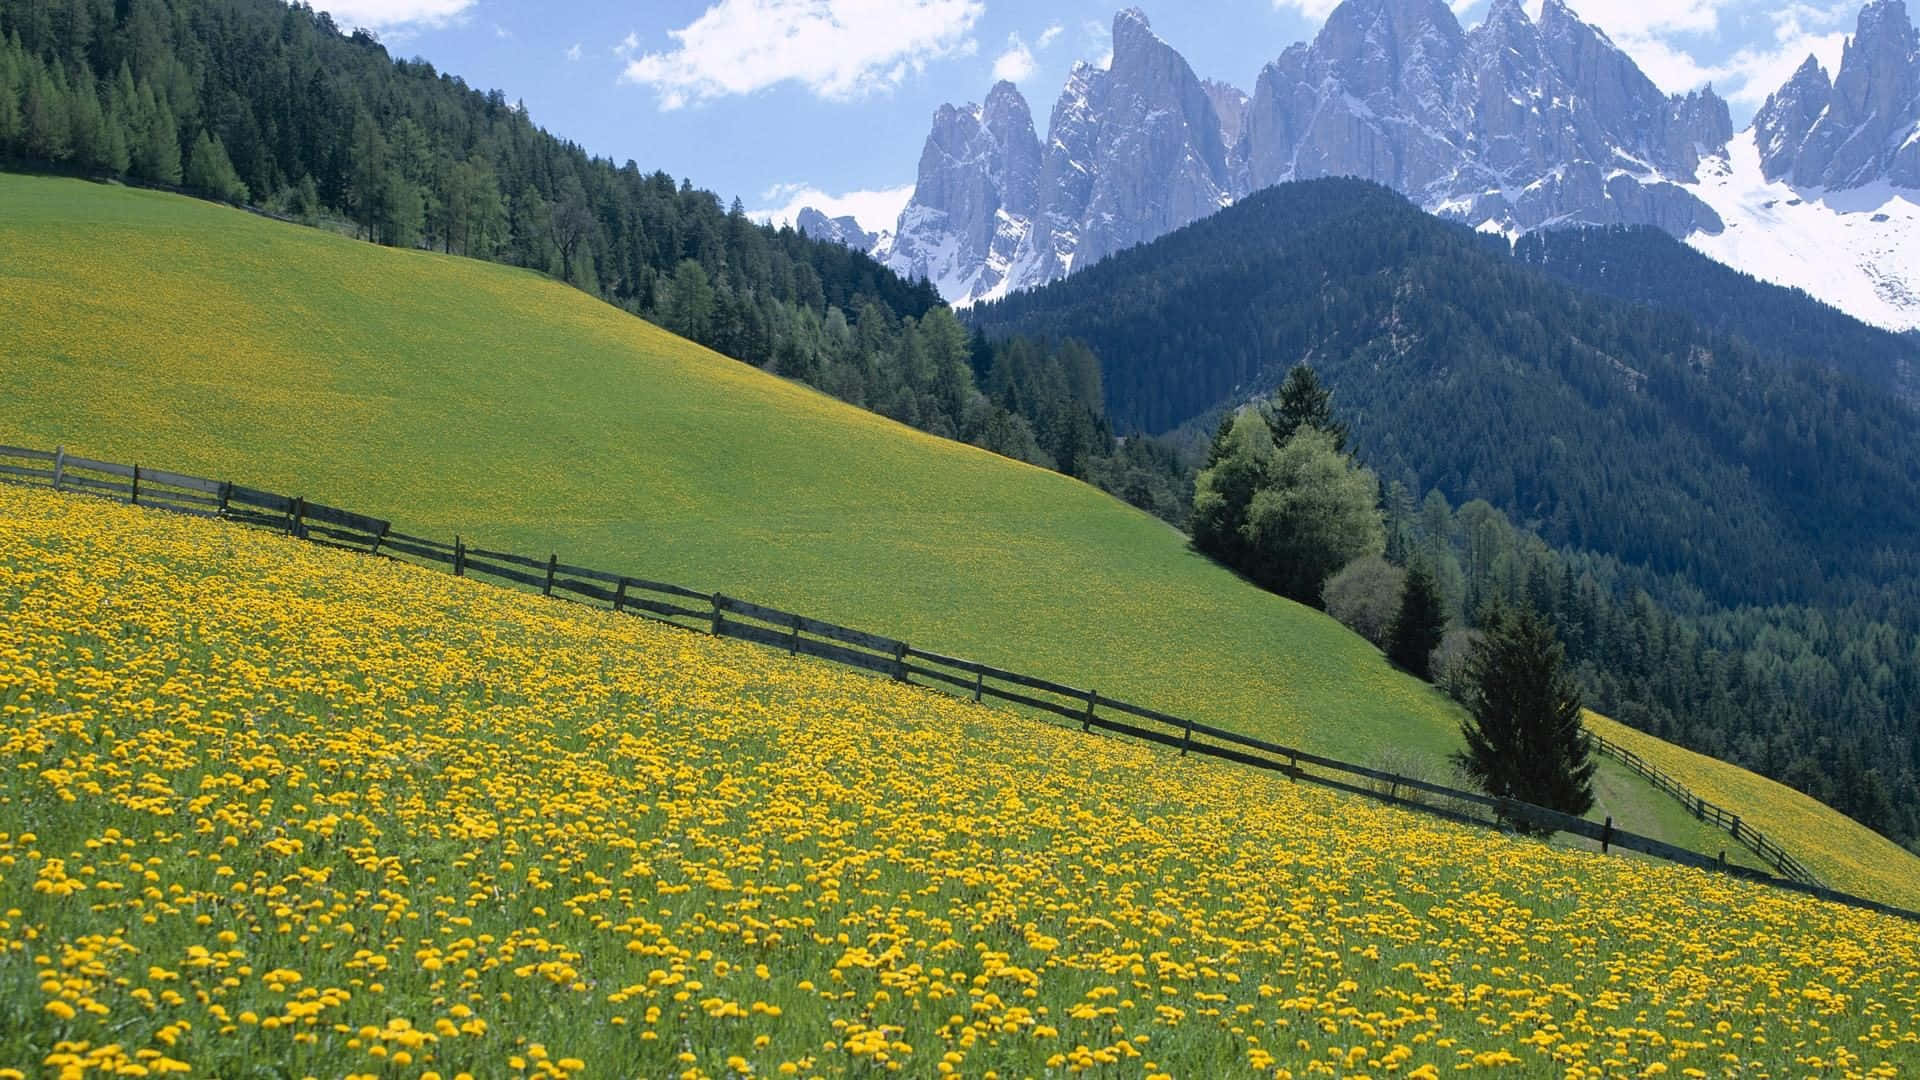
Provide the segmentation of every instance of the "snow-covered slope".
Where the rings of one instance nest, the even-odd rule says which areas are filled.
[[[1700,181],[1690,189],[1717,212],[1725,226],[1719,234],[1693,233],[1686,242],[1712,258],[1769,282],[1798,288],[1862,320],[1893,329],[1920,329],[1920,190],[1897,188],[1882,180],[1844,191],[1798,190],[1784,181],[1768,181],[1762,173],[1760,153],[1749,131],[1733,139],[1725,159],[1702,163]]]

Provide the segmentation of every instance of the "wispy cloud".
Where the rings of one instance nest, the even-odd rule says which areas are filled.
[[[668,32],[675,46],[671,51],[648,53],[628,62],[622,80],[654,88],[664,110],[728,96],[748,94],[787,82],[797,83],[824,100],[848,101],[896,86],[937,59],[974,53],[978,46],[969,34],[984,11],[984,0],[721,0],[685,27]]]
[[[1044,51],[1058,39],[1063,32],[1063,27],[1056,22],[1043,30],[1030,47],[1019,32],[1011,32],[1008,36],[1006,49],[995,58],[992,74],[993,79],[1020,83],[1031,77],[1037,68],[1036,53]]]
[[[583,54],[582,45],[576,42],[565,51],[565,57],[570,62],[577,62],[582,59]]]
[[[780,224],[791,224],[802,209],[810,206],[831,217],[852,215],[864,230],[870,232],[890,231],[896,227],[900,214],[913,194],[914,184],[908,184],[893,188],[849,191],[838,195],[829,194],[810,184],[802,182],[776,185],[763,193],[761,199],[766,208],[749,211],[755,219]]]
[[[1272,0],[1272,5],[1275,10],[1290,10],[1310,19],[1318,20],[1323,19],[1339,5],[1340,0]]]
[[[329,0],[324,0],[314,6],[330,14],[337,24],[347,27],[363,27],[374,30],[435,28],[463,21],[476,0]]]
[[[1760,40],[1726,54],[1723,39],[1726,16],[1749,11],[1744,0],[1588,0],[1586,11],[1575,5],[1576,14],[1604,30],[1663,91],[1682,92],[1711,83],[1735,106],[1755,108],[1786,81],[1810,53],[1833,73],[1847,32],[1858,0],[1831,0],[1825,3],[1794,0],[1769,12],[1773,25],[1772,44]],[[1529,13],[1538,17],[1542,0],[1529,0]]]
[[[996,58],[991,72],[995,81],[1004,80],[1017,83],[1025,80],[1033,74],[1036,64],[1033,52],[1020,37],[1017,32],[1009,34],[1008,48]]]
[[[1111,24],[1097,20],[1087,20],[1082,23],[1081,29],[1088,55],[1099,57],[1094,63],[1096,67],[1110,68],[1113,56]]]
[[[611,51],[617,56],[624,59],[629,57],[639,48],[639,37],[637,33],[631,31],[613,46]]]

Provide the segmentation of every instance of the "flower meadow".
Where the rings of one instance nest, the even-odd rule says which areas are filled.
[[[1559,849],[1441,823],[1221,764],[1196,761],[772,652],[266,534],[68,496],[0,486],[0,1076],[408,1077],[1091,1076],[1903,1076],[1920,1062],[1920,926],[1688,870]]]
[[[1436,761],[1457,745],[1461,711],[1444,694],[1396,670],[1376,648],[1324,614],[1260,591],[1191,549],[1185,535],[1081,482],[908,428],[685,341],[560,282],[498,264],[367,244],[184,197],[64,178],[0,174],[0,385],[6,388],[0,441],[223,479],[388,517],[407,532],[450,542],[458,532],[487,546],[711,589],[1143,704],[1344,760],[1377,764],[1386,750]],[[1920,910],[1920,859],[1831,809],[1769,791],[1748,794],[1750,773],[1702,758],[1687,783],[1783,843],[1833,888]],[[1739,861],[1742,849],[1626,770],[1602,763],[1600,813],[1631,831]]]

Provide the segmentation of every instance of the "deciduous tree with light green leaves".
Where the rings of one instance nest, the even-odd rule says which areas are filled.
[[[1267,481],[1251,500],[1244,529],[1250,550],[1249,573],[1257,582],[1295,600],[1318,606],[1324,581],[1340,568],[1361,556],[1381,554],[1386,540],[1378,507],[1378,484],[1374,474],[1340,451],[1336,436],[1315,428],[1303,428],[1275,450],[1267,470]]]

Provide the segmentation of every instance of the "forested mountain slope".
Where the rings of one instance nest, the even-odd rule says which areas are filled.
[[[1292,364],[1310,360],[1335,389],[1363,456],[1385,481],[1400,480],[1412,491],[1440,490],[1456,503],[1483,497],[1538,530],[1551,544],[1604,553],[1656,575],[1679,575],[1724,603],[1768,603],[1848,596],[1864,579],[1861,551],[1887,553],[1873,580],[1920,566],[1920,426],[1909,408],[1863,383],[1704,328],[1689,317],[1582,292],[1507,257],[1504,242],[1434,219],[1387,189],[1359,181],[1325,180],[1283,185],[1053,285],[976,308],[970,321],[988,333],[1085,340],[1101,358],[1110,417],[1118,425],[1162,432],[1212,408],[1269,391]]]
[[[1330,386],[1359,456],[1381,476],[1394,525],[1458,564],[1460,617],[1491,598],[1522,599],[1553,614],[1596,704],[1637,725],[1783,779],[1909,842],[1920,835],[1920,615],[1920,419],[1889,387],[1904,377],[1894,340],[1766,286],[1715,276],[1665,295],[1666,308],[1587,292],[1513,258],[1506,242],[1428,217],[1394,193],[1358,181],[1329,180],[1275,187],[1187,228],[1046,287],[974,309],[971,321],[988,333],[1081,337],[1100,354],[1114,422],[1162,429],[1271,391],[1289,365],[1309,360]],[[1704,325],[1684,308],[1720,306],[1717,325]],[[1638,275],[1643,266],[1628,252],[1613,267]],[[1808,340],[1812,361],[1781,349]]]
[[[1798,290],[1764,282],[1714,260],[1655,228],[1584,227],[1535,231],[1519,238],[1514,245],[1515,258],[1587,291],[1686,313],[1707,328],[1738,337],[1750,347],[1850,374],[1913,401],[1920,396],[1920,333],[1901,334],[1867,324]]]

